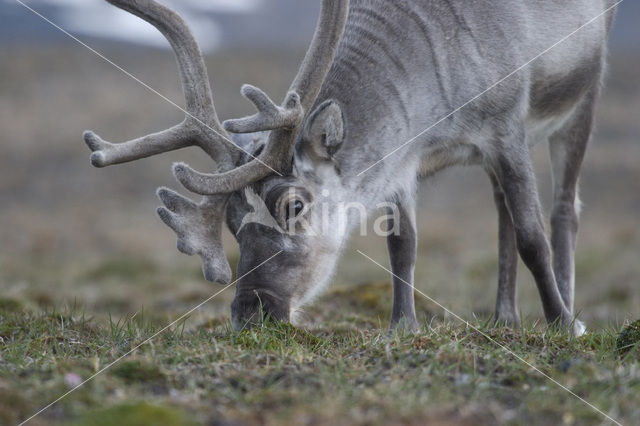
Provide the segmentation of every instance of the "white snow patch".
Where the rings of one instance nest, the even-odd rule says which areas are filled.
[[[38,5],[54,6],[59,9],[56,16],[46,16],[73,33],[165,48],[169,48],[168,42],[155,28],[137,17],[121,10],[109,4],[103,0],[30,0],[26,4],[38,11]],[[265,0],[161,0],[161,3],[166,5],[177,11],[187,22],[191,28],[202,50],[206,52],[214,50],[219,45],[221,38],[221,31],[214,18],[206,15],[210,13],[248,13],[256,9]],[[15,3],[15,0],[5,0],[5,3]]]

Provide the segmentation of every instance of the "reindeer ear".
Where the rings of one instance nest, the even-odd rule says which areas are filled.
[[[342,111],[338,104],[334,101],[328,100],[319,105],[309,116],[305,124],[302,135],[302,150],[313,159],[318,158],[325,160],[331,160],[334,155],[340,148],[344,139],[344,123]]]

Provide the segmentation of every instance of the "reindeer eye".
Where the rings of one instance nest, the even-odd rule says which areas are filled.
[[[305,188],[292,186],[288,181],[283,184],[281,184],[270,189],[265,196],[265,203],[273,217],[283,229],[295,225],[296,227],[301,223],[295,218],[301,218],[309,212],[313,204],[313,200],[311,195]]]
[[[293,200],[289,205],[287,209],[286,216],[286,221],[287,221],[293,217],[297,217],[298,216],[302,213],[304,209],[304,205],[302,201],[298,200]]]

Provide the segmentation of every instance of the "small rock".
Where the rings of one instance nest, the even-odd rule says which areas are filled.
[[[82,377],[77,374],[73,373],[66,373],[64,377],[65,384],[70,388],[74,388],[82,384],[83,380]]]

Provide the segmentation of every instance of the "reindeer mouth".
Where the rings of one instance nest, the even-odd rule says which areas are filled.
[[[238,331],[256,326],[268,321],[290,322],[290,304],[288,300],[269,290],[252,288],[239,289],[231,305],[231,315],[233,328]]]

